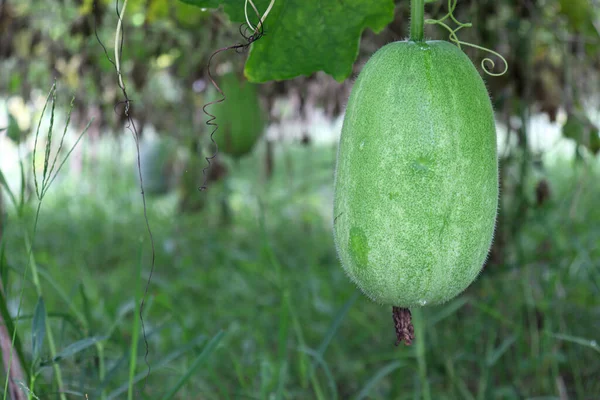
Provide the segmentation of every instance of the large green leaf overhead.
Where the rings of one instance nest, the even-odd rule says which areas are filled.
[[[276,0],[273,9],[266,20],[264,28],[265,36],[253,44],[245,68],[245,74],[250,81],[257,82],[288,79],[302,75],[309,75],[317,71],[324,71],[339,81],[346,79],[351,73],[353,63],[357,57],[361,33],[368,27],[377,33],[393,20],[394,0]],[[244,21],[244,0],[180,0],[204,8],[213,8],[222,4],[232,20],[238,22]],[[268,6],[269,0],[254,0],[257,7],[262,13]],[[252,21],[257,21],[256,15],[252,15]]]

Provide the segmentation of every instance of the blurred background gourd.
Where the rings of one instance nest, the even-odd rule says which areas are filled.
[[[257,93],[257,86],[242,79],[234,72],[229,72],[216,79],[218,85],[225,95],[225,100],[208,106],[207,111],[216,117],[212,123],[219,125],[212,138],[218,146],[219,152],[224,153],[236,159],[240,158],[251,152],[254,146],[265,130],[266,117]],[[223,98],[212,85],[207,92],[207,101],[213,102]],[[208,127],[208,135],[212,131],[213,127]]]

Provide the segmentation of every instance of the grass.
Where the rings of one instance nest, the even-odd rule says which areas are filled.
[[[86,165],[83,176],[63,175],[48,194],[38,222],[34,256],[44,293],[47,327],[53,330],[59,359],[51,359],[47,343],[43,345],[35,393],[42,398],[52,398],[52,363],[60,363],[64,385],[73,393],[68,398],[110,399],[129,398],[168,399],[550,399],[593,399],[600,398],[600,305],[600,211],[598,207],[600,170],[559,162],[544,172],[553,190],[551,202],[522,216],[520,235],[509,241],[505,265],[490,265],[465,293],[445,305],[425,308],[416,313],[417,339],[412,347],[396,347],[390,307],[377,306],[362,296],[345,276],[336,257],[331,231],[332,180],[335,148],[309,148],[293,147],[279,149],[274,179],[263,182],[260,153],[231,166],[233,173],[228,189],[233,212],[232,222],[224,226],[220,217],[220,185],[197,194],[211,199],[202,214],[174,215],[176,195],[150,199],[149,213],[157,246],[156,268],[144,313],[151,374],[145,385],[144,341],[138,321],[139,292],[147,278],[150,257],[133,163],[102,158]],[[14,314],[20,276],[28,262],[21,223],[11,211],[0,247],[5,251],[0,260],[6,290],[7,310]],[[38,299],[33,283],[27,281],[20,320],[15,321],[26,357],[31,360],[32,324]],[[35,216],[34,206],[25,208],[24,224],[29,227]]]

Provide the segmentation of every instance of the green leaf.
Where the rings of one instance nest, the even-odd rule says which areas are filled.
[[[7,137],[13,141],[13,142],[18,144],[21,140],[22,134],[21,130],[15,117],[10,113],[8,114],[9,124],[7,128]]]
[[[364,29],[369,28],[378,33],[392,21],[394,13],[394,0],[321,0],[317,2],[309,2],[302,0],[276,0],[273,7],[264,24],[264,37],[253,43],[245,68],[245,75],[251,82],[261,82],[290,79],[302,75],[309,75],[318,71],[324,71],[340,82],[350,76],[353,64],[358,54],[360,38]],[[204,8],[212,8],[222,4],[232,21],[244,22],[243,0],[179,0]],[[268,8],[269,0],[259,0],[254,2],[261,13]],[[254,25],[258,19],[252,10],[251,21]]]
[[[599,129],[590,120],[587,116],[580,112],[575,111],[568,115],[567,122],[563,125],[562,132],[564,137],[572,139],[579,145],[587,147],[593,154],[598,154],[600,151],[600,142]]]
[[[595,28],[594,23],[594,19],[595,15],[592,2],[587,0],[560,0],[559,3],[560,7],[559,9],[561,14],[565,16],[570,26],[575,32],[587,34],[587,35],[600,36],[600,31]]]
[[[44,302],[42,297],[40,297],[36,305],[33,317],[32,324],[32,349],[33,359],[38,360],[41,354],[46,333],[46,311]]]
[[[106,340],[109,337],[105,336],[95,336],[80,340],[71,344],[64,349],[56,355],[52,360],[46,361],[41,364],[43,366],[47,366],[60,361],[66,358],[74,355],[94,345],[98,342]]]

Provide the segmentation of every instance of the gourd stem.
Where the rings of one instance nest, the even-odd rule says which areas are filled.
[[[410,31],[410,41],[423,41],[424,32],[424,8],[425,0],[411,0],[411,8]]]
[[[408,346],[410,346],[415,337],[414,332],[414,328],[411,322],[411,311],[407,308],[403,308],[394,306],[392,307],[393,319],[397,337],[396,346],[403,342]]]

